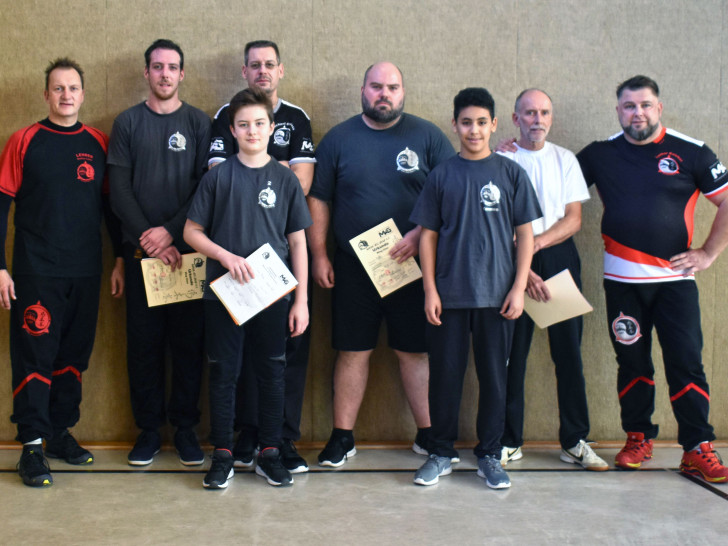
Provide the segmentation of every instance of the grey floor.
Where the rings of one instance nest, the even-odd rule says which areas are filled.
[[[209,462],[200,467],[182,467],[173,451],[165,448],[143,472],[126,465],[127,449],[94,448],[95,464],[78,468],[52,459],[54,486],[38,490],[24,486],[14,470],[20,451],[14,447],[0,450],[0,541],[1,545],[27,543],[64,544],[267,544],[381,545],[478,544],[728,544],[728,486],[705,485],[677,473],[681,452],[675,447],[656,448],[653,460],[642,471],[587,472],[559,461],[557,448],[527,446],[523,460],[508,464],[512,489],[492,491],[475,474],[475,459],[468,450],[461,450],[462,462],[435,486],[423,487],[412,484],[413,472],[425,459],[406,449],[368,449],[360,446],[358,454],[339,470],[323,470],[313,464],[311,473],[296,475],[293,487],[276,489],[251,472],[238,472],[226,490],[213,491],[202,488],[202,479]],[[618,449],[596,449],[611,464]],[[315,463],[317,450],[301,450],[310,463]]]

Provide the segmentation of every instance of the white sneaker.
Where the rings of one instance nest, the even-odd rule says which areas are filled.
[[[608,471],[609,465],[593,451],[593,449],[582,439],[573,447],[567,450],[563,449],[561,451],[560,460],[564,462],[578,464],[587,470],[594,471]]]
[[[515,461],[521,459],[523,456],[522,452],[521,447],[516,447],[516,448],[504,446],[502,448],[500,461],[501,465],[505,467],[509,461]]]

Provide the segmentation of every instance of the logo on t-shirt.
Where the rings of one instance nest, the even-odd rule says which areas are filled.
[[[480,193],[480,200],[483,205],[484,211],[498,211],[501,197],[501,193],[498,187],[493,184],[491,180],[489,183],[481,188]]]
[[[211,141],[210,145],[209,152],[224,152],[224,141],[221,137],[216,137]]]
[[[310,139],[306,138],[304,138],[301,145],[301,150],[302,152],[306,152],[313,153],[314,151],[314,147],[313,143]]]
[[[24,323],[22,328],[31,335],[37,337],[49,333],[49,327],[51,323],[51,316],[48,310],[38,301],[37,303],[26,308],[23,315]]]
[[[406,147],[405,149],[398,154],[396,158],[397,170],[406,173],[411,173],[419,169],[419,159],[417,153]]]
[[[186,139],[179,131],[170,136],[168,143],[168,149],[173,151],[178,152],[186,150]]]
[[[274,144],[281,147],[285,147],[289,145],[291,137],[291,128],[286,125],[282,124],[276,127],[273,134],[273,140]]]
[[[679,173],[679,162],[682,159],[670,153],[663,154],[657,155],[658,161],[658,170],[663,174],[670,175],[674,175]]]
[[[721,177],[726,173],[726,169],[720,161],[711,166],[711,175],[714,181]]]
[[[275,193],[270,186],[271,186],[272,182],[268,181],[268,186],[259,193],[259,197],[258,204],[264,208],[274,208],[276,203],[277,198]]]
[[[634,344],[641,336],[639,323],[633,317],[624,315],[624,313],[620,312],[619,316],[613,321],[611,326],[616,342],[626,345]]]
[[[85,183],[92,182],[95,176],[95,170],[91,164],[93,161],[93,155],[88,153],[76,153],[76,159],[82,163],[77,168],[77,179]]]

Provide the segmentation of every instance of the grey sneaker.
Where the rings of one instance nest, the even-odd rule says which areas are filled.
[[[573,447],[566,450],[562,448],[560,457],[561,461],[568,463],[573,463],[578,464],[587,470],[594,471],[607,471],[610,467],[605,461],[596,454],[586,441],[582,439]]]
[[[441,457],[434,454],[430,454],[427,460],[416,472],[414,478],[414,484],[423,485],[427,486],[436,484],[439,480],[439,476],[443,476],[451,474],[452,470],[452,466],[449,457]]]
[[[508,476],[497,457],[487,455],[478,459],[478,468],[477,475],[480,477],[485,479],[488,487],[496,489],[510,488],[511,484]]]
[[[505,467],[509,461],[515,461],[521,459],[523,456],[522,452],[521,447],[512,447],[502,446],[500,464]]]

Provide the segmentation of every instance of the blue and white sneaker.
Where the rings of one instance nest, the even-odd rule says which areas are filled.
[[[485,479],[488,487],[495,489],[509,488],[511,484],[509,477],[503,468],[499,459],[497,457],[487,456],[478,459],[478,468],[477,475],[480,477]]]
[[[452,466],[449,457],[442,457],[434,454],[430,454],[427,460],[415,473],[414,480],[415,484],[427,486],[436,484],[439,480],[439,476],[443,476],[451,474],[452,470]]]

